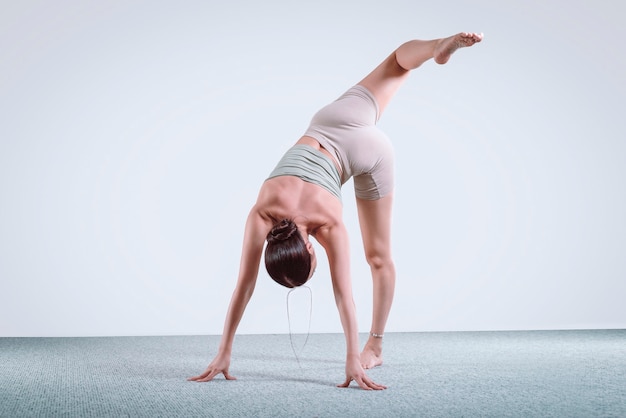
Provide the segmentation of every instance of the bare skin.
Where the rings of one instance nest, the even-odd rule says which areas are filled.
[[[373,301],[372,324],[369,337],[360,355],[361,364],[364,369],[369,369],[383,364],[382,346],[383,339],[371,335],[383,335],[393,298],[395,283],[395,271],[391,255],[391,196],[375,201],[363,201],[356,199],[366,257],[370,265],[373,281]],[[360,83],[372,91],[377,98],[381,111],[385,108],[410,71],[417,68],[433,57],[438,64],[445,64],[457,49],[470,46],[482,40],[484,35],[464,32],[445,38],[427,41],[417,40],[410,41],[402,45],[389,57]]]
[[[345,381],[338,387],[348,387],[353,380],[364,390],[381,390],[387,387],[370,380],[365,370],[382,364],[382,338],[369,337],[363,350],[359,352],[358,329],[352,291],[352,281],[350,271],[350,251],[347,231],[342,219],[342,204],[336,197],[321,187],[291,176],[271,178],[263,183],[256,202],[249,214],[246,224],[238,279],[228,310],[218,352],[204,372],[188,379],[197,382],[208,382],[221,373],[227,381],[235,379],[229,372],[233,340],[236,330],[254,290],[266,236],[275,222],[285,218],[294,219],[312,257],[317,260],[308,236],[313,236],[324,249],[328,258],[335,300],[346,340]],[[373,281],[373,304],[371,333],[383,335],[392,303],[395,286],[395,269],[391,255],[391,219],[393,194],[377,200],[365,200],[357,198],[357,207],[366,259],[370,267]],[[472,45],[482,40],[482,34],[461,33],[450,37],[426,41],[415,40],[404,43],[360,82],[376,97],[381,114],[410,72],[432,58],[439,63],[445,63],[458,48]],[[314,139],[306,136],[299,139],[297,143],[312,146],[333,159],[335,158]],[[311,271],[316,267],[314,262]]]
[[[445,64],[449,60],[451,56],[457,49],[471,46],[481,41],[484,35],[464,32],[440,40],[435,48],[434,57],[435,62],[439,64]]]

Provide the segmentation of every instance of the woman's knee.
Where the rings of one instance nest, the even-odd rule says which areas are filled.
[[[376,251],[367,251],[365,255],[368,264],[372,270],[391,270],[395,269],[393,260],[390,254],[386,252]]]

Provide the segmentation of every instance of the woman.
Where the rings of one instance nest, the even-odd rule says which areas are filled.
[[[394,293],[395,271],[391,255],[390,236],[393,188],[393,152],[389,140],[375,125],[390,100],[411,71],[431,58],[443,65],[458,48],[470,46],[482,40],[482,34],[460,33],[450,37],[426,41],[414,40],[404,43],[359,83],[315,115],[308,130],[285,155],[261,187],[258,198],[247,219],[238,280],[228,311],[218,353],[204,373],[188,380],[207,382],[221,372],[226,379],[235,379],[229,372],[232,345],[237,327],[254,289],[263,248],[266,240],[265,260],[268,272],[275,281],[287,287],[303,285],[312,275],[318,262],[308,236],[313,236],[324,248],[328,259],[335,298],[346,340],[347,352],[344,382],[338,386],[347,387],[353,379],[364,390],[378,390],[387,388],[370,380],[365,370],[382,364],[382,340]],[[373,277],[373,316],[369,339],[359,354],[358,330],[350,275],[348,235],[342,219],[341,187],[350,177],[354,178],[358,214],[365,253]]]

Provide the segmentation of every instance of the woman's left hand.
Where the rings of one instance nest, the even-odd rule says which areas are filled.
[[[367,390],[382,390],[387,388],[386,386],[378,384],[371,380],[367,375],[361,365],[360,360],[358,356],[355,358],[351,358],[346,361],[346,379],[344,383],[336,386],[345,388],[349,386],[351,381],[354,380],[362,389]]]

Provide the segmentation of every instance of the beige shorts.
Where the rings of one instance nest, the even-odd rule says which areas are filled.
[[[379,117],[379,109],[377,101],[370,91],[359,84],[350,89],[335,101],[324,107],[314,115],[310,125],[304,135],[315,139],[336,158],[342,169],[341,183],[343,184],[353,177],[356,196],[363,199],[372,200],[377,200],[392,192],[394,185],[394,157],[393,148],[389,139],[376,125]]]

